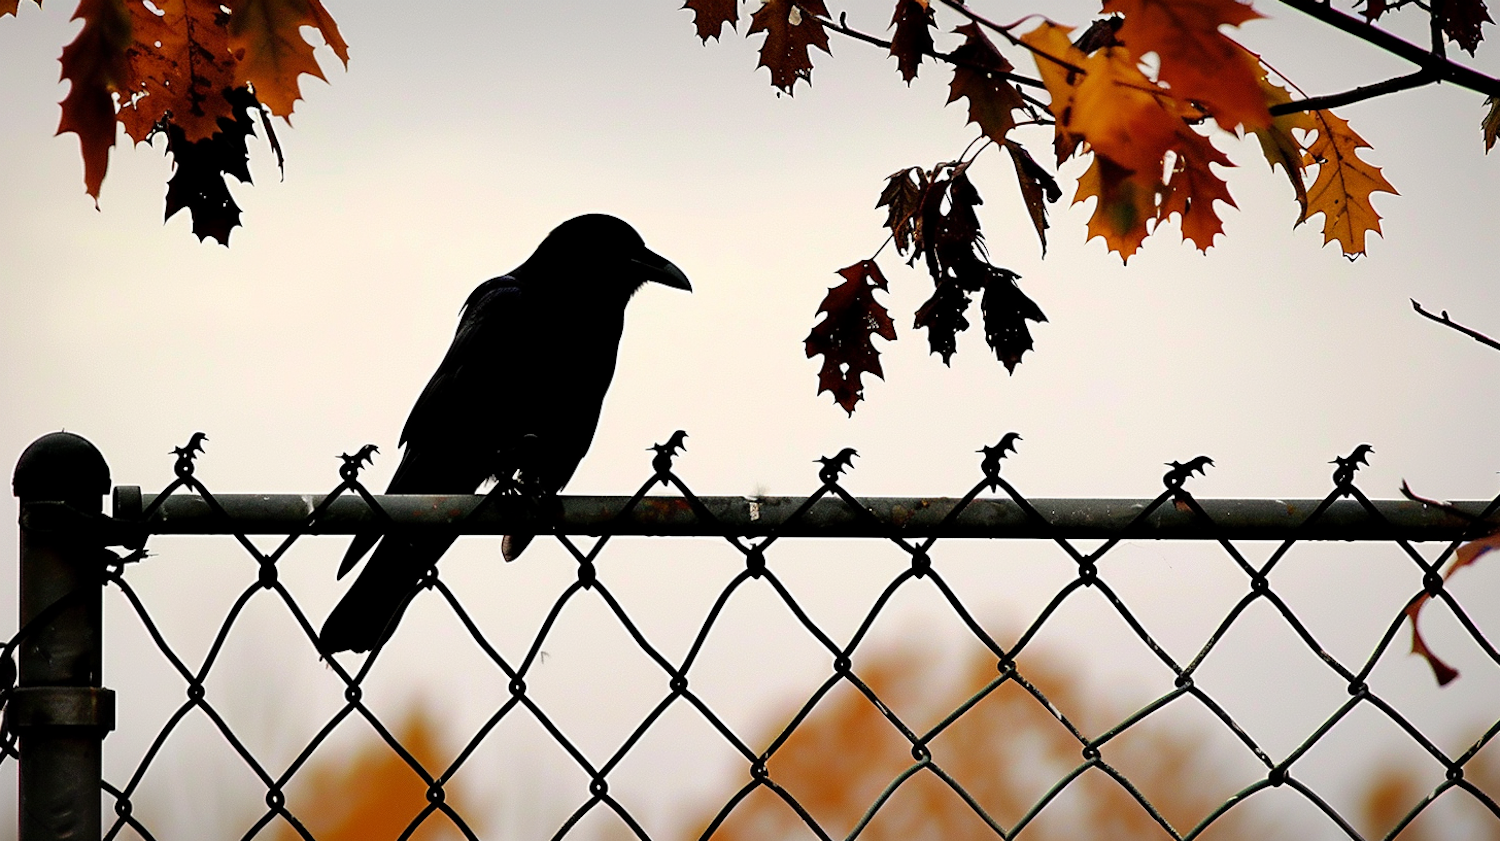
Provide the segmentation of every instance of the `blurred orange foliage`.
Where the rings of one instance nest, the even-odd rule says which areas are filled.
[[[1040,701],[1012,680],[987,695],[934,738],[930,745],[934,764],[954,780],[1006,831],[1010,831],[1057,782],[1082,763],[1081,744]],[[914,764],[911,745],[864,694],[845,682],[831,692],[767,763],[771,780],[791,794],[832,837],[846,836],[891,783]],[[1236,779],[1191,733],[1171,732],[1147,719],[1103,747],[1104,761],[1125,775],[1179,833],[1187,831],[1255,777]],[[985,652],[961,666],[956,680],[933,659],[905,652],[879,655],[856,671],[897,716],[918,731],[929,729],[997,677],[994,661]],[[1078,776],[1025,826],[1023,836],[1034,841],[1168,838],[1168,834],[1124,786],[1096,767]],[[931,769],[923,768],[902,783],[858,836],[871,841],[994,839],[996,834],[958,792]],[[1091,736],[1122,718],[1050,659],[1022,662],[1019,671],[1080,729]],[[812,837],[795,810],[764,786],[746,797],[711,836],[718,841],[744,841]],[[1278,836],[1266,823],[1240,807],[1218,818],[1204,837],[1214,839],[1258,839]],[[713,819],[705,816],[694,828],[699,835]]]
[[[395,841],[428,805],[426,783],[395,751],[372,733],[369,743],[352,755],[329,755],[320,758],[299,775],[288,801],[288,809],[318,841]],[[441,747],[436,723],[425,707],[413,707],[392,734],[428,773],[440,773],[452,759]],[[442,811],[433,811],[410,837],[414,841],[444,841],[465,837]],[[444,786],[445,801],[473,828],[479,813],[460,796],[461,792],[452,783]],[[276,841],[301,841],[301,835],[286,821],[277,821]]]

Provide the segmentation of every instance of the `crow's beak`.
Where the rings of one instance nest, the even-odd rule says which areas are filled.
[[[687,276],[670,261],[647,248],[642,247],[639,256],[631,261],[638,267],[644,280],[656,282],[671,287],[691,292],[692,288]]]

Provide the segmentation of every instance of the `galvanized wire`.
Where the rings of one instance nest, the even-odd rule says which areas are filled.
[[[558,595],[519,661],[506,658],[484,635],[458,596],[432,567],[416,586],[442,598],[488,661],[506,678],[507,692],[446,768],[425,768],[364,701],[364,682],[382,653],[377,648],[352,672],[331,657],[325,662],[344,687],[344,703],[281,769],[269,767],[234,733],[203,688],[244,608],[261,593],[275,594],[315,650],[316,628],[279,578],[279,562],[299,539],[326,529],[325,518],[351,517],[349,503],[356,500],[379,531],[398,528],[390,511],[358,479],[364,453],[344,457],[338,485],[289,527],[277,547],[264,553],[247,536],[268,531],[264,517],[243,528],[196,474],[195,446],[176,449],[175,479],[120,528],[139,530],[141,538],[171,530],[164,512],[191,493],[193,506],[205,506],[217,532],[232,536],[257,565],[257,578],[243,588],[224,617],[202,662],[193,668],[170,645],[131,581],[132,566],[147,558],[143,550],[115,558],[100,574],[118,591],[183,685],[186,695],[126,778],[101,785],[115,806],[106,841],[128,828],[149,841],[156,837],[133,810],[139,787],[179,724],[192,713],[203,715],[264,788],[264,810],[241,838],[250,840],[279,818],[309,841],[315,836],[287,805],[287,787],[342,722],[362,718],[427,786],[427,805],[410,820],[402,840],[440,811],[469,839],[477,838],[468,821],[448,801],[445,788],[505,718],[524,714],[534,720],[588,777],[586,797],[555,830],[554,839],[564,838],[596,808],[611,811],[640,839],[650,838],[638,819],[610,791],[611,774],[671,706],[682,704],[696,711],[746,765],[751,779],[726,800],[701,835],[708,839],[747,797],[762,788],[781,800],[820,839],[832,838],[804,804],[772,775],[769,764],[830,693],[844,684],[865,697],[910,747],[911,764],[893,775],[845,837],[855,839],[910,780],[926,773],[952,791],[998,838],[1014,839],[1079,777],[1093,769],[1110,776],[1172,839],[1195,839],[1249,797],[1274,786],[1295,790],[1351,839],[1363,837],[1341,813],[1295,773],[1297,762],[1337,724],[1362,706],[1383,715],[1445,770],[1445,777],[1388,832],[1392,839],[1449,789],[1460,788],[1500,820],[1495,797],[1465,780],[1464,768],[1500,731],[1500,717],[1463,753],[1451,757],[1369,686],[1368,679],[1406,622],[1406,609],[1424,597],[1443,601],[1491,663],[1500,666],[1500,655],[1445,585],[1441,573],[1465,538],[1488,534],[1500,497],[1478,510],[1458,511],[1462,526],[1433,561],[1425,559],[1387,516],[1391,505],[1372,501],[1356,486],[1357,454],[1338,459],[1329,495],[1304,512],[1265,562],[1252,564],[1232,541],[1245,523],[1220,526],[1186,487],[1204,459],[1171,466],[1162,491],[1122,522],[1116,513],[1105,540],[1093,550],[1081,549],[1001,474],[1005,442],[985,450],[981,479],[921,535],[900,532],[885,508],[879,515],[840,484],[851,451],[822,460],[817,491],[776,516],[774,527],[719,516],[730,509],[697,496],[673,470],[674,443],[655,446],[650,479],[591,527],[601,535],[587,550],[566,533],[556,537],[577,565],[577,578]],[[732,597],[750,581],[762,581],[832,661],[831,671],[763,750],[756,751],[690,685],[690,674]],[[667,690],[612,753],[596,764],[528,692],[527,681],[564,608],[586,591],[596,596],[667,681]],[[682,659],[675,661],[652,644],[596,571],[596,561],[617,533],[639,533],[639,508],[668,504],[647,492],[665,487],[679,516],[685,505],[696,533],[717,534],[742,557],[744,568],[721,589]],[[1347,687],[1349,699],[1279,761],[1194,680],[1199,669],[1249,607],[1262,600],[1271,606],[1312,654]],[[1339,518],[1341,533],[1392,542],[1419,569],[1423,581],[1362,663],[1346,664],[1328,652],[1270,584],[1270,573],[1299,541],[1328,536],[1328,517]],[[1094,589],[1153,657],[1174,674],[1173,688],[1092,738],[1021,672],[1017,659],[1074,593]],[[923,732],[892,710],[853,665],[855,655],[897,591],[913,580],[928,581],[997,665],[993,678]],[[1191,534],[1216,544],[1245,577],[1247,589],[1185,664],[1172,658],[1099,571],[1100,561],[1128,535],[1149,535],[1164,519],[1190,519]],[[1076,567],[1076,576],[1061,587],[1008,649],[991,636],[932,562],[931,551],[971,508],[1008,502],[1024,517],[1024,534],[1049,537]],[[1080,759],[1007,827],[931,754],[930,743],[1008,683],[1026,693],[1077,742]],[[1264,768],[1264,775],[1228,798],[1193,827],[1175,827],[1137,786],[1105,757],[1108,744],[1172,704],[1197,702]],[[767,554],[790,534],[807,534],[811,517],[838,524],[830,533],[860,535],[896,546],[910,562],[882,589],[847,642],[841,644],[815,622],[768,562]],[[517,503],[513,489],[502,488],[449,524],[455,532],[497,533],[495,525],[480,522]],[[0,728],[0,764],[19,756],[14,732]],[[22,628],[5,646],[6,665],[29,629]],[[8,700],[15,675],[12,665],[0,702]],[[545,517],[532,512],[534,527],[547,532]],[[1357,505],[1361,522],[1350,527],[1350,504]]]

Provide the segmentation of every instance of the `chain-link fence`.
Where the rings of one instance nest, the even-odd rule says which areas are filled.
[[[938,782],[993,838],[1046,837],[1035,823],[1102,773],[1162,838],[1208,837],[1269,790],[1293,791],[1337,837],[1363,838],[1354,818],[1300,774],[1308,755],[1353,717],[1374,713],[1439,768],[1442,776],[1381,832],[1395,838],[1444,797],[1467,797],[1485,813],[1490,838],[1500,832],[1499,794],[1467,773],[1500,728],[1496,707],[1486,711],[1481,735],[1457,751],[1424,734],[1423,722],[1371,686],[1377,666],[1408,655],[1406,627],[1425,604],[1442,606],[1496,672],[1500,657],[1480,626],[1495,617],[1467,611],[1443,577],[1461,544],[1492,532],[1500,500],[1429,505],[1416,500],[1371,500],[1354,483],[1366,449],[1335,459],[1332,488],[1322,500],[1199,500],[1187,487],[1212,462],[1202,457],[1168,466],[1160,493],[1144,499],[1029,499],[1000,474],[1015,437],[982,450],[978,481],[959,498],[856,498],[841,485],[854,451],[819,459],[817,490],[806,498],[699,497],[673,471],[681,434],[655,447],[651,475],[633,496],[533,500],[505,487],[485,496],[375,496],[358,478],[368,451],[344,456],[338,484],[325,496],[214,494],[194,471],[200,438],[176,450],[175,480],[154,496],[127,485],[113,488],[113,517],[100,513],[109,473],[97,451],[82,438],[60,434],[39,439],[17,465],[16,490],[22,501],[21,624],[3,657],[6,712],[0,763],[20,763],[20,839],[159,836],[136,808],[143,783],[184,721],[205,720],[254,778],[263,801],[256,818],[233,833],[246,839],[288,832],[317,838],[286,793],[347,721],[362,722],[426,785],[426,804],[410,814],[402,839],[429,822],[446,821],[470,839],[479,836],[450,793],[456,776],[504,723],[522,718],[538,726],[582,773],[583,786],[553,793],[570,804],[551,837],[579,837],[580,821],[603,810],[639,838],[653,838],[634,807],[615,795],[625,761],[668,712],[692,714],[737,758],[741,780],[694,829],[704,838],[719,836],[751,799],[771,795],[807,837],[865,836],[916,781]],[[526,644],[505,654],[464,606],[483,595],[457,592],[434,567],[420,580],[416,600],[445,604],[504,688],[481,700],[488,715],[444,765],[423,764],[368,698],[369,675],[383,652],[324,661],[343,688],[343,703],[290,756],[272,760],[241,738],[206,687],[248,605],[270,601],[292,617],[306,643],[287,655],[317,658],[316,622],[286,583],[284,562],[290,549],[316,535],[389,534],[500,535],[516,530],[555,535],[575,573],[559,592],[529,596],[552,603]],[[661,688],[645,714],[611,750],[585,749],[528,682],[539,671],[563,609],[582,598],[594,598],[654,667]],[[767,739],[746,732],[696,689],[706,643],[735,601],[752,586],[786,609],[799,631],[828,659],[822,677]],[[1288,747],[1269,747],[1197,678],[1223,655],[1223,641],[1257,606],[1267,606],[1347,696]],[[1041,633],[1066,620],[1066,607],[1082,592],[1096,593],[1120,621],[1121,635],[1170,673],[1170,687],[1106,726],[1091,729],[1027,672]],[[988,678],[931,721],[919,722],[882,696],[883,683],[862,669],[873,626],[903,590],[919,583],[934,590],[970,645],[980,645],[993,665]],[[1298,547],[1331,540],[1385,545],[1403,558],[1406,600],[1377,620],[1384,630],[1354,658],[1335,655],[1277,589],[1277,568]],[[738,571],[719,585],[685,652],[672,652],[654,642],[599,571],[601,553],[624,536],[714,538],[738,558]],[[834,692],[861,695],[909,755],[859,806],[858,820],[827,827],[826,810],[778,776],[778,762]],[[1188,823],[1175,822],[1111,751],[1161,711],[1184,705],[1203,711],[1256,768],[1250,782]],[[1239,592],[1187,656],[1173,656],[1100,566],[1122,545],[1182,541],[1236,569]],[[980,780],[934,747],[1005,691],[1018,691],[1064,731],[1075,756],[1018,811],[993,808]],[[188,659],[161,629],[164,614],[191,609],[188,603],[148,604],[135,585],[158,536],[230,535],[255,564],[202,657]],[[105,779],[99,756],[115,723],[115,697],[103,686],[101,590],[113,589],[185,694],[126,774]],[[999,558],[1018,540],[1044,545],[1068,566],[1068,574],[1010,642],[999,641],[944,569],[943,550],[971,540]],[[784,578],[776,560],[807,537],[873,541],[899,553],[900,567],[878,586],[852,633],[827,631]],[[1003,584],[1008,569],[997,563],[985,574]],[[782,837],[783,828],[734,837]],[[282,536],[268,549],[256,542],[264,535]]]

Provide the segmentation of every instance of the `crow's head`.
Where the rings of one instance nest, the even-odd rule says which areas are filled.
[[[648,248],[637,231],[623,220],[604,214],[587,214],[565,221],[550,233],[527,264],[567,270],[583,284],[604,284],[628,295],[649,281],[691,292],[691,286],[685,274],[668,260]]]

